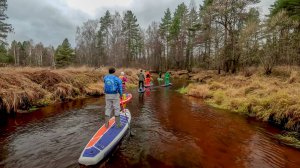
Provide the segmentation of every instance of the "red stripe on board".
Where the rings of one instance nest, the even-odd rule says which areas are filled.
[[[106,132],[107,132],[108,129],[110,129],[115,122],[115,117],[112,117],[109,122],[109,128],[106,128],[105,125],[105,124],[100,128],[89,142],[86,147],[87,148],[89,148],[95,145],[104,134]]]

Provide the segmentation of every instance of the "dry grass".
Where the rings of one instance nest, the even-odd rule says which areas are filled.
[[[205,99],[207,98],[211,98],[212,96],[212,95],[209,91],[208,85],[206,84],[202,85],[190,84],[187,88],[187,94],[192,96]]]
[[[88,95],[93,96],[99,96],[104,94],[103,89],[103,82],[99,81],[100,82],[89,84],[85,89],[87,90],[85,90]]]
[[[186,93],[188,95],[205,99],[205,101],[214,106],[219,108],[226,109],[255,116],[261,120],[274,122],[286,128],[287,129],[300,131],[300,82],[299,69],[292,69],[288,71],[284,68],[280,67],[273,72],[275,73],[270,76],[264,76],[262,71],[260,69],[254,73],[252,72],[250,76],[242,73],[237,75],[215,75],[209,80],[204,83],[206,84],[198,83],[188,85]],[[206,73],[202,72],[202,77]],[[201,74],[197,74],[196,76],[201,76]]]
[[[72,67],[64,69],[60,69],[56,70],[48,68],[35,68],[27,67],[21,68],[9,67],[0,68],[0,110],[8,113],[12,112],[16,112],[20,110],[29,110],[33,106],[42,106],[61,101],[87,96],[99,96],[103,94],[103,83],[102,81],[103,77],[107,72],[107,68],[95,69],[94,68],[82,67],[76,68]],[[131,69],[123,69],[127,74],[130,82],[135,82],[137,70]],[[115,74],[119,74],[119,70],[118,72]]]

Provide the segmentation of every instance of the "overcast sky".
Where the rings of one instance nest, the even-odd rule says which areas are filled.
[[[75,35],[76,27],[82,25],[83,22],[89,19],[95,19],[100,17],[104,14],[106,10],[110,10],[111,12],[118,11],[122,12],[129,9],[135,13],[138,19],[139,24],[143,27],[145,27],[153,21],[159,21],[164,14],[164,12],[168,7],[173,11],[179,3],[184,2],[189,6],[190,0],[8,0],[8,9],[7,13],[9,17],[8,22],[12,24],[14,28],[14,33],[9,35],[8,40],[9,44],[13,40],[21,41],[33,39],[35,43],[41,42],[46,45],[54,45],[55,47],[62,42],[64,38],[68,38],[74,48],[75,42]],[[274,3],[275,0],[261,0],[262,1],[258,6],[263,14],[267,14],[269,6]],[[203,0],[195,0],[197,7]]]

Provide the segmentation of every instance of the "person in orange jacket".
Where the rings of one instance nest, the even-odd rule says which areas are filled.
[[[146,72],[145,84],[146,86],[150,86],[151,84],[151,75],[149,71]]]

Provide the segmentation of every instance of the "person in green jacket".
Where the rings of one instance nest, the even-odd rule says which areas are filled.
[[[165,85],[169,85],[170,83],[170,73],[167,71],[165,74],[164,79],[165,77]]]
[[[162,77],[162,73],[163,72],[159,71],[157,80],[160,86],[162,82],[163,81]]]

